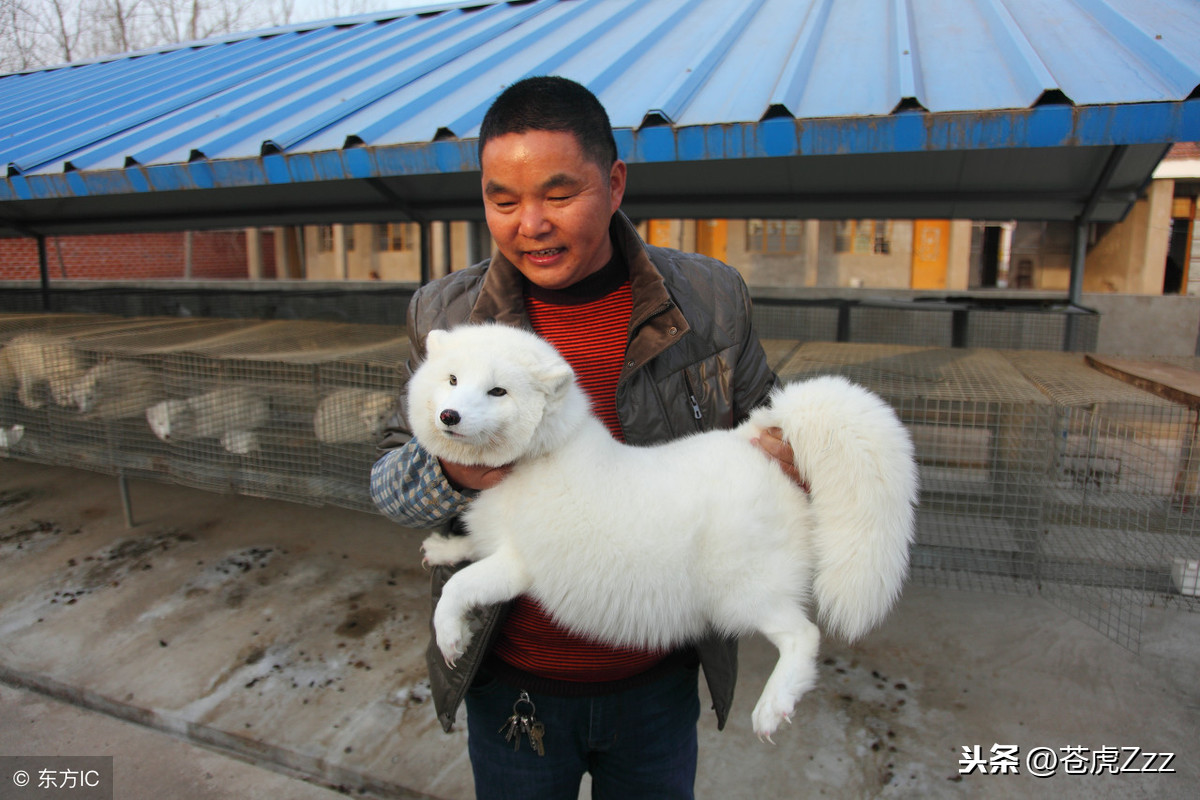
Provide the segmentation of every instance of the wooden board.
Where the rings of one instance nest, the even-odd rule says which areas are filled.
[[[1086,362],[1097,370],[1163,398],[1195,408],[1200,407],[1200,372],[1156,361],[1093,355],[1086,355]]]

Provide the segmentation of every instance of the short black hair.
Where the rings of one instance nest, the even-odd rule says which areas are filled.
[[[523,79],[505,89],[497,98],[486,113],[480,128],[478,152],[481,163],[484,146],[493,138],[512,133],[524,133],[532,130],[574,133],[586,157],[607,171],[617,159],[617,151],[609,118],[603,106],[591,91],[577,82],[558,76],[537,76]]]

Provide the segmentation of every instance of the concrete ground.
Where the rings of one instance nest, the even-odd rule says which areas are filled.
[[[418,565],[421,534],[360,512],[206,493],[172,485],[131,482],[135,527],[126,527],[115,477],[5,460],[0,473],[0,756],[113,755],[117,798],[321,798],[339,791],[355,796],[469,798],[473,789],[462,730],[446,735],[435,722],[424,674],[428,578]],[[910,586],[886,624],[853,648],[828,640],[823,646],[820,685],[799,703],[795,724],[777,734],[775,746],[758,742],[749,729],[749,713],[775,659],[771,646],[754,637],[743,644],[738,695],[729,726],[718,733],[711,713],[703,716],[697,797],[1191,798],[1200,784],[1200,615],[1147,608],[1140,655],[1131,653],[1039,599]],[[1120,774],[1075,774],[1075,753],[1102,760],[1111,753],[1130,765]],[[1061,758],[1052,777],[1030,776],[1028,758]],[[1016,753],[1018,774],[1004,774],[996,745]],[[979,768],[960,775],[964,749],[979,750]],[[10,776],[0,775],[0,799],[8,796]]]

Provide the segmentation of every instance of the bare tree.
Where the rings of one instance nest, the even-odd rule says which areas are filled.
[[[95,23],[92,33],[92,54],[126,52],[142,48],[147,44],[142,28],[140,16],[142,12],[143,0],[93,0],[93,16]]]
[[[239,0],[0,0],[0,73],[93,58],[179,42],[197,40],[228,33],[296,22],[296,0],[249,3]],[[330,17],[359,12],[368,6],[381,7],[385,2],[323,0],[307,16]]]

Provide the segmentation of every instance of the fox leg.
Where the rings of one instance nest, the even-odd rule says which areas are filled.
[[[803,609],[792,602],[768,611],[757,627],[760,631],[779,651],[779,658],[752,713],[753,729],[759,738],[768,740],[782,721],[789,721],[795,704],[801,696],[815,685],[817,677],[816,661],[819,647],[819,629],[807,617]]]
[[[491,605],[513,599],[530,588],[531,581],[520,558],[510,549],[506,548],[465,567],[450,578],[444,586],[433,617],[434,630],[438,646],[448,666],[453,667],[458,658],[466,651],[472,636],[466,617],[471,608]]]

